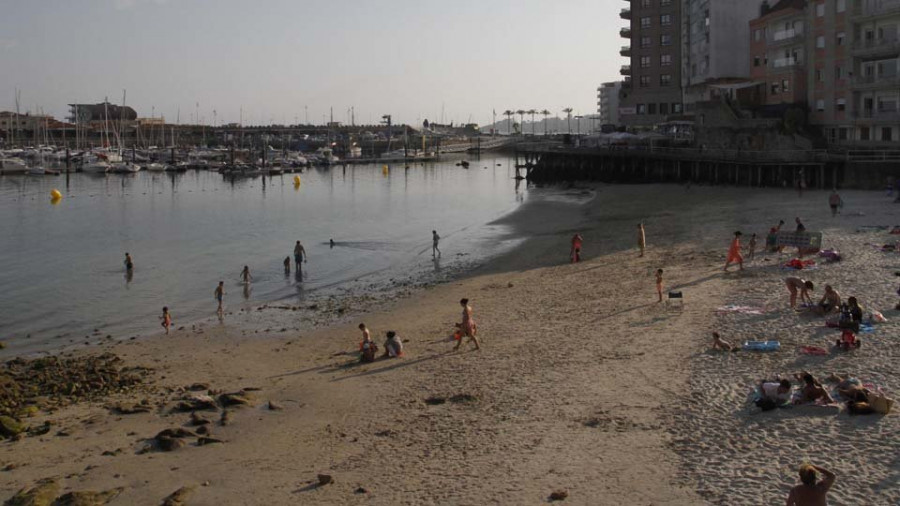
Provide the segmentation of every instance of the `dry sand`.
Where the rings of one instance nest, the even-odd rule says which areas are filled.
[[[752,505],[781,503],[794,481],[794,468],[806,458],[838,472],[831,504],[898,504],[897,415],[853,417],[824,408],[798,408],[758,414],[746,408],[746,395],[753,380],[806,368],[821,376],[833,370],[852,372],[893,392],[898,392],[895,293],[899,258],[864,244],[889,240],[887,233],[854,233],[858,225],[894,225],[896,208],[880,193],[845,193],[846,213],[865,212],[865,216],[829,217],[826,192],[809,192],[801,199],[787,191],[652,185],[609,186],[553,192],[506,219],[526,241],[516,251],[486,265],[469,278],[419,291],[377,313],[360,315],[381,342],[385,330],[395,329],[406,341],[406,357],[361,365],[353,362],[360,334],[352,322],[300,335],[244,335],[228,322],[106,347],[132,364],[155,367],[153,391],[77,405],[26,420],[33,426],[52,419],[63,431],[0,444],[0,467],[14,464],[0,475],[2,499],[40,479],[57,476],[64,490],[123,490],[110,504],[157,504],[181,486],[195,487],[186,504],[538,504],[559,490],[568,492],[567,504],[691,505],[695,504]],[[790,221],[798,214],[846,255],[846,261],[807,273],[818,284],[831,281],[844,296],[855,293],[866,307],[880,309],[888,317],[856,352],[809,358],[796,352],[797,344],[825,344],[836,336],[820,320],[790,312],[778,264],[790,256],[760,256],[742,273],[722,274],[721,268],[732,230],[763,233],[780,218]],[[162,429],[184,427],[190,414],[170,412],[183,388],[198,381],[225,392],[251,387],[252,406],[229,408],[228,424],[220,425],[220,411],[208,412],[210,432],[224,443],[196,446],[194,436],[176,452],[140,451]],[[449,335],[460,314],[458,299],[470,297],[484,349],[453,352]],[[709,331],[716,329],[731,341],[761,337],[781,339],[782,351],[770,354],[707,352]],[[652,272],[664,267],[666,288],[684,291],[685,310],[672,312],[656,302]],[[585,235],[586,262],[567,264],[568,240],[576,230]],[[154,407],[150,413],[110,415],[109,404],[144,400]],[[762,315],[720,314],[715,308],[734,303],[769,308]],[[635,225],[641,219],[647,224],[648,255],[637,259]],[[314,485],[320,472],[335,477],[332,485]],[[268,410],[268,400],[283,408]]]

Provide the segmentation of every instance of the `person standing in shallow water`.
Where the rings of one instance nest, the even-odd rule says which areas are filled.
[[[433,253],[433,257],[437,256],[438,257],[442,256],[441,255],[441,251],[439,249],[438,244],[439,246],[440,237],[436,231],[437,230],[433,230],[432,232],[433,236],[433,247],[432,251]]]
[[[465,298],[460,300],[460,304],[463,308],[462,317],[462,322],[460,325],[460,330],[462,334],[453,350],[458,350],[463,341],[462,337],[468,337],[470,342],[474,342],[476,350],[480,350],[480,344],[477,337],[477,326],[472,316],[472,308],[468,305],[469,299]]]
[[[580,262],[581,258],[581,253],[583,238],[580,234],[576,233],[571,239],[571,243],[570,258],[572,263]]]
[[[132,258],[128,252],[127,253],[126,251],[125,256],[124,264],[127,272],[129,273],[133,271],[134,267],[133,259]]]
[[[294,257],[296,269],[299,273],[301,270],[301,263],[306,261],[306,254],[305,249],[302,245],[300,241],[298,240],[295,245],[294,252]]]
[[[222,313],[223,309],[223,302],[225,290],[224,289],[224,281],[220,281],[214,292],[214,296],[218,303],[217,313]]]
[[[637,241],[640,252],[639,257],[643,257],[645,252],[646,244],[645,231],[644,227],[642,223],[637,225],[638,231]]]
[[[799,469],[799,473],[801,484],[792,488],[787,499],[787,506],[827,506],[827,494],[834,483],[836,479],[836,475],[832,472],[822,467],[809,464],[802,464]],[[817,481],[817,472],[822,473],[823,477],[822,481]]]

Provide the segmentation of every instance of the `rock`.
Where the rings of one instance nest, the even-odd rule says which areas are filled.
[[[230,422],[230,413],[227,411],[223,411],[221,416],[220,419],[220,425],[225,426],[229,424]]]
[[[163,437],[183,438],[196,437],[196,434],[188,430],[181,428],[176,428],[174,429],[166,429],[160,432],[156,436],[156,438]]]
[[[354,493],[359,494],[367,494],[369,491],[366,489],[362,487],[358,487],[354,492]]]
[[[13,437],[25,431],[26,429],[25,425],[9,416],[0,416],[0,435],[7,438]]]
[[[201,426],[196,429],[197,434],[206,435],[210,433],[210,432],[207,425],[203,425]]]
[[[169,452],[177,450],[185,445],[184,441],[180,439],[165,436],[163,437],[158,437],[154,440],[157,448],[162,451]]]
[[[210,385],[207,383],[203,383],[197,382],[199,383],[194,383],[187,387],[187,390],[192,391],[206,391],[210,389]]]
[[[4,506],[51,506],[59,491],[60,486],[56,479],[48,478],[39,481],[33,486],[29,488],[23,488],[12,497],[4,503]]]
[[[334,483],[334,480],[332,476],[327,474],[318,474],[317,477],[319,486],[322,486]]]
[[[193,491],[193,487],[183,486],[164,499],[161,506],[185,506],[185,502],[187,498]]]
[[[478,401],[476,397],[470,394],[457,394],[449,398],[449,401],[455,403],[466,403]]]
[[[206,436],[198,437],[197,444],[198,446],[202,446],[210,444],[223,443],[225,441],[215,438]]]
[[[568,495],[567,491],[562,490],[559,490],[552,492],[549,497],[550,501],[558,501],[565,500],[568,496]]]
[[[118,404],[112,408],[112,411],[117,414],[127,415],[129,414],[146,413],[151,411],[150,406],[141,404]]]
[[[58,498],[53,504],[53,506],[102,506],[107,504],[120,494],[124,490],[122,487],[101,492],[87,491],[78,491],[66,493]]]
[[[446,399],[442,397],[431,396],[431,397],[426,398],[424,402],[429,405],[438,405],[446,403]]]
[[[268,404],[268,409],[271,410],[283,410],[283,406],[281,404],[277,403],[274,401],[269,401]]]
[[[185,395],[182,399],[173,409],[180,412],[188,412],[198,410],[218,410],[218,405],[215,399],[209,395],[203,394],[194,394]]]
[[[252,403],[242,392],[238,393],[226,393],[219,396],[219,402],[224,406],[249,405]]]

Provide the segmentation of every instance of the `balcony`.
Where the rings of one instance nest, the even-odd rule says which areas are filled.
[[[887,57],[900,55],[900,39],[895,37],[891,38],[879,38],[855,41],[853,45],[853,55],[862,58],[870,58]]]
[[[620,49],[620,56],[626,57],[630,57],[631,55],[631,47],[629,46],[622,46]]]
[[[867,123],[895,123],[900,122],[900,111],[895,109],[889,110],[863,109],[853,113],[854,118]]]
[[[778,45],[788,43],[799,40],[803,37],[803,32],[802,28],[792,28],[790,29],[786,29],[773,32],[769,40],[769,45]]]
[[[619,15],[621,19],[630,20],[631,20],[631,12],[630,8],[624,8],[620,11]]]
[[[876,17],[894,13],[900,13],[900,0],[869,0],[866,2],[857,2],[854,10],[855,22],[867,21]]]
[[[865,75],[855,77],[852,82],[852,86],[856,90],[893,89],[900,87],[900,75],[881,75],[877,76],[873,75]]]
[[[800,58],[790,57],[780,58],[773,60],[772,68],[776,69],[780,69],[799,66],[802,65],[802,61]]]
[[[624,76],[630,76],[631,74],[631,65],[623,65],[620,70],[620,74]]]
[[[624,38],[630,39],[632,34],[631,29],[630,27],[624,27],[619,32],[621,37]]]

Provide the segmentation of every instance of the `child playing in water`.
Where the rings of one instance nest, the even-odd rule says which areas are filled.
[[[291,260],[289,256],[284,259],[283,265],[284,263],[284,270],[286,275],[290,274],[291,264]]]
[[[168,336],[169,332],[169,329],[171,325],[172,321],[171,320],[171,316],[169,312],[168,307],[163,307],[163,313],[161,317],[162,320],[161,325],[165,328],[165,332]]]
[[[663,269],[658,269],[656,272],[656,288],[658,295],[658,302],[663,302],[662,292],[663,278]]]
[[[240,275],[241,281],[246,284],[248,284],[252,281],[252,277],[250,274],[249,267],[245,265]]]

